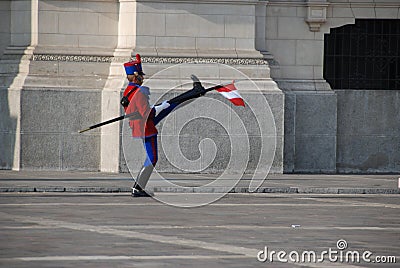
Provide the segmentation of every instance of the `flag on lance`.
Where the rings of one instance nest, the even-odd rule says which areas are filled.
[[[237,88],[235,86],[233,81],[231,84],[224,85],[219,88],[215,89],[236,106],[245,106],[244,100],[238,92]]]

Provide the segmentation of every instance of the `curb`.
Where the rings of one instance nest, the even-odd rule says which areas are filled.
[[[294,194],[400,194],[400,189],[384,188],[326,188],[280,187],[261,187],[255,192],[249,192],[248,187],[235,187],[231,189],[224,187],[212,187],[208,188],[190,187],[155,187],[151,190],[155,192],[164,193],[240,193],[271,193]],[[124,193],[131,192],[131,187],[85,187],[87,186],[77,187],[47,186],[41,187],[30,187],[24,186],[22,187],[0,187],[0,193],[29,193],[33,192],[42,193],[46,192],[63,193]]]

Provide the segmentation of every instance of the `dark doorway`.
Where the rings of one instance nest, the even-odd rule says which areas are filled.
[[[375,90],[400,90],[400,20],[390,19],[357,19],[354,25],[347,25],[332,29],[330,34],[325,34],[324,43],[324,77],[333,89],[352,89]]]

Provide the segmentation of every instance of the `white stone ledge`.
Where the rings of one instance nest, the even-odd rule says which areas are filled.
[[[255,10],[249,8],[260,2],[254,1],[141,1],[137,3],[137,9],[138,13],[149,13],[168,14],[172,14],[201,15],[199,16],[208,15],[244,15],[255,16]]]
[[[72,1],[39,1],[39,10],[48,11],[57,11],[70,12],[74,12],[79,11],[79,7],[78,2]]]
[[[101,89],[97,89],[81,87],[80,88],[64,86],[62,88],[57,86],[52,86],[48,85],[41,87],[43,86],[37,87],[39,86],[32,86],[26,85],[28,86],[24,86],[24,91],[43,91],[43,90],[47,91],[51,91],[70,92],[82,92],[95,93],[97,92],[99,93],[103,90]]]
[[[196,47],[197,49],[210,50],[234,50],[235,48],[235,39],[233,38],[225,38],[221,37],[223,38],[196,38]]]
[[[202,0],[201,3],[208,4],[226,4],[245,5],[249,5],[258,4],[261,2],[258,0]],[[183,3],[189,4],[194,3],[192,4],[197,4],[200,2],[197,0],[135,0],[139,3],[168,3],[185,4]],[[120,0],[120,2],[130,2],[134,0],[132,0]]]
[[[29,75],[24,82],[24,91],[26,87],[38,88],[42,88],[42,90],[49,88],[59,88],[63,90],[66,89],[71,89],[75,88],[80,91],[80,90],[85,89],[99,90],[104,88],[104,85],[106,81],[106,77],[102,79],[94,79],[93,76],[81,77],[60,75],[55,77],[53,76],[43,76]]]
[[[110,48],[108,49],[104,48],[86,47],[78,47],[58,46],[39,46],[35,48],[34,52],[36,55],[61,56],[77,56],[84,57],[88,56],[95,57],[101,56],[99,57],[112,57],[114,54],[114,49]]]
[[[39,10],[48,11],[56,11],[75,12],[79,11],[92,12],[98,13],[107,12],[105,13],[116,11],[114,12],[118,13],[118,6],[116,0],[56,0],[47,0],[45,1],[39,1]]]
[[[193,37],[182,37],[184,36],[175,37],[169,36],[171,37],[161,36],[156,36],[155,39],[155,47],[158,48],[165,48],[184,49],[188,49],[192,48],[196,46],[196,39]]]
[[[308,93],[311,91],[321,94],[326,94],[328,93],[332,95],[333,91],[330,86],[326,81],[322,79],[318,79],[314,80],[312,79],[308,80],[304,79],[274,79],[281,89],[287,91],[296,91],[296,93],[302,93],[300,92]]]
[[[365,0],[357,1],[353,0],[341,1],[330,0],[326,2],[331,6],[334,5],[338,6],[345,5],[359,6],[366,7],[371,7],[397,6],[398,8],[399,4],[398,0],[384,0],[380,1],[374,0]],[[275,0],[270,0],[268,1],[261,1],[257,3],[260,4],[264,4],[267,6],[281,6],[300,7],[307,6],[307,2],[304,0],[293,1]],[[325,2],[322,0],[320,1],[315,1],[318,2]]]

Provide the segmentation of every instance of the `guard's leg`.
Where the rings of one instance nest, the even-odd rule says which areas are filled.
[[[136,178],[135,183],[132,188],[132,196],[136,197],[143,196],[150,196],[144,190],[146,186],[158,159],[157,142],[157,135],[150,137],[144,139],[144,145],[146,153],[146,158],[145,162],[143,166],[139,172]]]
[[[139,172],[136,179],[134,186],[132,188],[132,196],[135,197],[147,197],[152,196],[144,190],[147,183],[149,179],[154,168],[151,164],[150,166],[143,166]]]
[[[154,119],[154,124],[156,125],[163,119],[167,116],[178,106],[184,102],[188,101],[189,100],[197,98],[204,95],[206,91],[200,82],[197,82],[193,83],[194,87],[190,90],[181,94],[167,102],[171,105],[169,107],[165,109],[158,113],[158,114]]]

